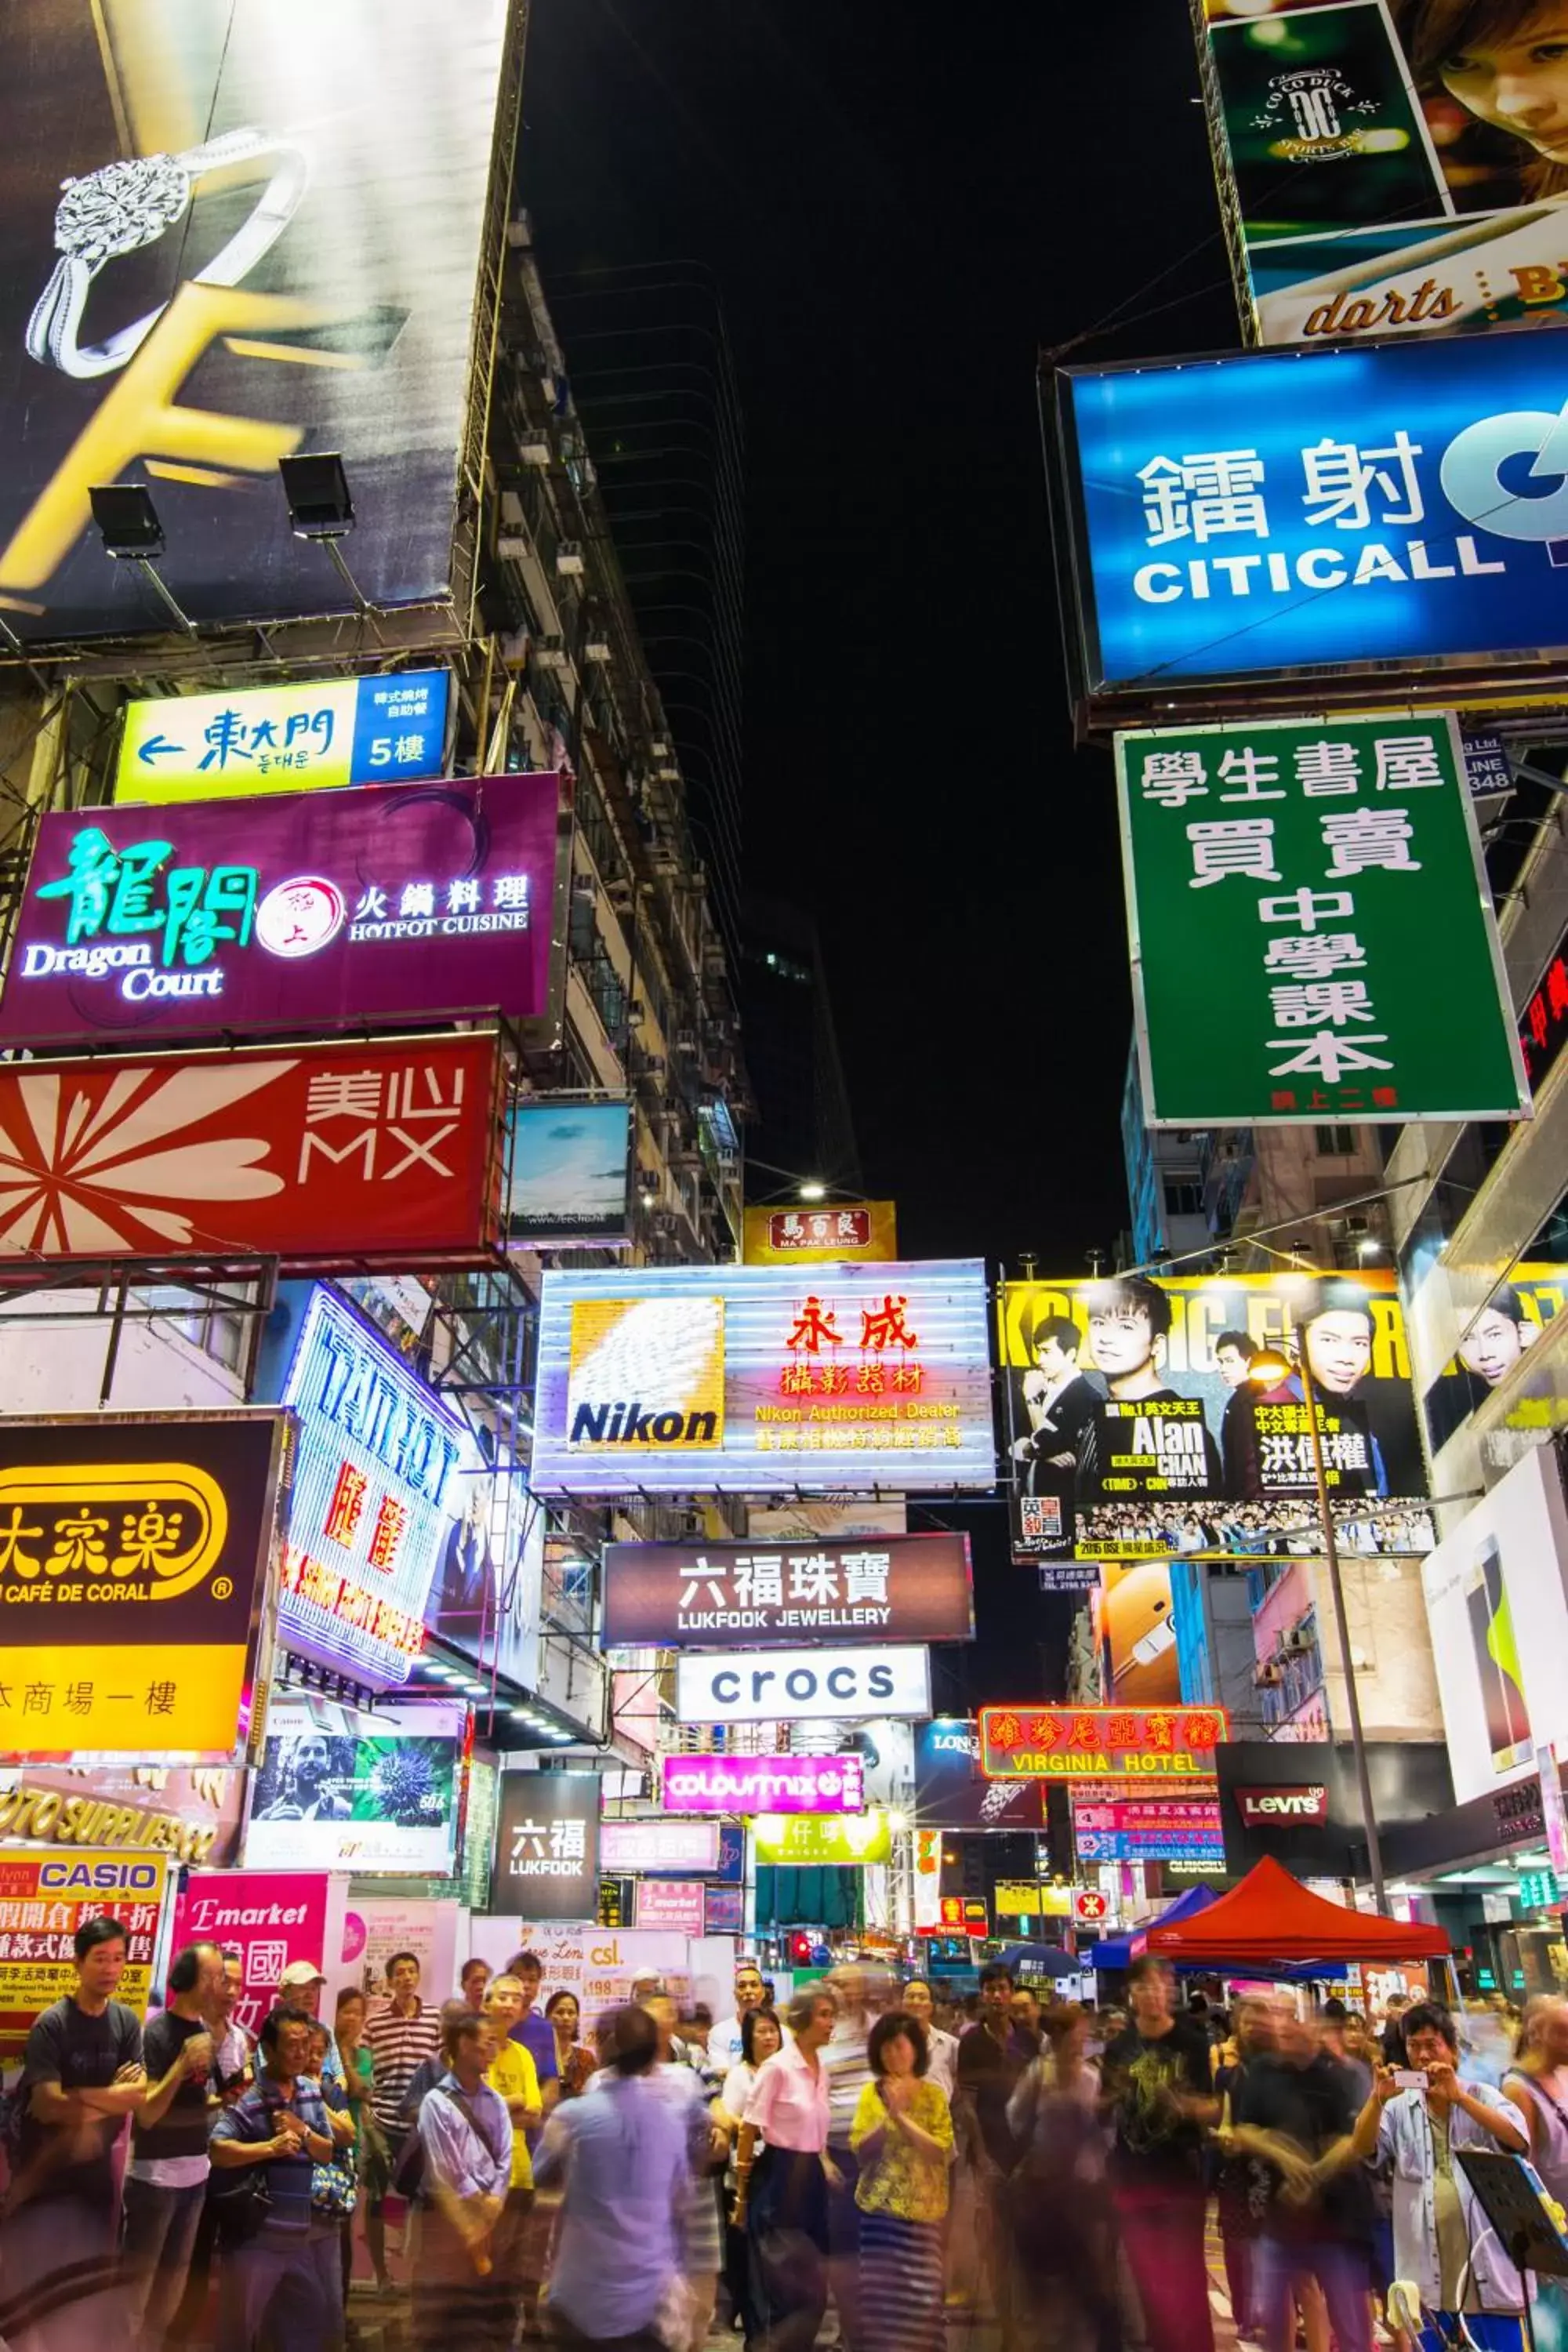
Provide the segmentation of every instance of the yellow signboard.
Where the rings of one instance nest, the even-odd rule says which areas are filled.
[[[166,803],[416,781],[443,772],[449,675],[438,670],[299,682],[243,691],[136,701],[127,707],[116,776],[115,800],[118,804]]]
[[[857,1815],[825,1815],[759,1816],[753,1822],[755,1858],[759,1863],[812,1866],[885,1864],[890,1856],[890,1835],[888,1813],[879,1808]]]
[[[747,1208],[744,1212],[742,1262],[748,1265],[786,1265],[864,1261],[884,1263],[897,1259],[896,1204],[890,1201],[836,1203],[816,1208]]]
[[[126,1965],[114,1993],[141,2017],[146,2013],[162,1908],[168,1891],[164,1856],[79,1849],[5,1853],[0,1863],[0,2064],[19,2055],[35,2018],[76,1985],[72,1942],[77,1929],[89,1917],[110,1915],[126,1929]]]

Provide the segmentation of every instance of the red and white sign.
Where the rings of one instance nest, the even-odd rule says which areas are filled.
[[[1073,1890],[1073,1916],[1075,1923],[1089,1924],[1102,1924],[1110,1917],[1110,1899],[1100,1890],[1079,1887]]]
[[[300,1273],[380,1260],[405,1270],[479,1261],[496,1238],[500,1066],[494,1032],[458,1036],[19,1063],[0,1067],[0,1280],[7,1259],[37,1271],[39,1260],[266,1255]]]
[[[1308,1785],[1261,1787],[1237,1787],[1233,1791],[1244,1827],[1259,1828],[1293,1823],[1321,1823],[1328,1820],[1329,1804],[1326,1786]]]
[[[988,1907],[985,1899],[944,1895],[940,1898],[941,1919],[939,1932],[945,1935],[984,1938],[989,1933]]]
[[[639,1930],[657,1930],[700,1937],[704,1932],[705,1910],[705,1889],[702,1882],[643,1879],[636,1883],[636,1927]]]

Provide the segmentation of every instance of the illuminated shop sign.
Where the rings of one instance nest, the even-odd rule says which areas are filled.
[[[889,1200],[849,1204],[837,1203],[822,1210],[749,1208],[743,1212],[742,1261],[749,1265],[805,1264],[868,1260],[886,1262],[897,1257],[896,1204]]]
[[[863,1541],[758,1545],[610,1544],[604,1550],[604,1641],[606,1646],[723,1647],[726,1643],[799,1643],[810,1635],[831,1643],[874,1633],[900,1640],[970,1640],[974,1626],[967,1536],[934,1534]]]
[[[677,1666],[677,1717],[683,1723],[926,1717],[931,1713],[929,1651],[922,1647],[885,1646],[680,1654]]]
[[[859,1755],[748,1758],[714,1754],[668,1754],[662,1759],[664,1810],[670,1813],[710,1813],[761,1814],[859,1812],[864,1807],[864,1761]]]
[[[1206,1861],[1224,1863],[1223,1828],[1218,1799],[1081,1801],[1074,1794],[1072,1808],[1075,1853],[1079,1863]]]
[[[118,805],[297,792],[304,789],[411,782],[440,774],[443,765],[450,673],[436,670],[265,687],[237,692],[133,701],[126,709],[113,797]]]
[[[1228,1737],[1228,1718],[1224,1709],[1198,1707],[1150,1708],[1042,1708],[1027,1706],[983,1707],[979,1717],[982,1771],[989,1778],[1049,1778],[1143,1780],[1215,1778],[1215,1748]]]

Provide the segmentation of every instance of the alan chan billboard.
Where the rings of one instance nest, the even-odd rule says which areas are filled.
[[[1568,532],[1568,384],[1554,335],[1530,334],[1404,341],[1342,351],[1256,355],[1058,374],[1064,461],[1074,512],[1084,684],[1089,696],[1150,695],[1191,683],[1240,682],[1321,667],[1355,671],[1375,665],[1393,702],[1395,668],[1468,660],[1491,670],[1568,648],[1568,572],[1558,561]]]
[[[39,827],[0,1009],[10,1043],[275,1028],[316,1031],[336,1025],[488,1011],[527,1019],[548,1010],[559,779],[554,772],[47,815]]]
[[[149,475],[168,542],[162,575],[194,621],[282,618],[345,610],[349,598],[321,549],[292,536],[277,474],[279,458],[305,450],[343,452],[356,515],[353,574],[373,605],[444,602],[454,589],[454,530],[468,410],[482,384],[489,339],[479,302],[491,151],[510,12],[500,0],[401,0],[391,9],[374,0],[28,0],[27,41],[12,54],[0,106],[8,181],[5,312],[11,323],[0,428],[8,460],[0,504],[0,596],[25,637],[166,630],[168,619],[132,565],[107,563],[90,521],[89,489]]]
[[[873,1488],[940,1490],[989,1486],[994,1475],[984,1265],[978,1259],[805,1268],[707,1266],[601,1273],[546,1272],[542,1283],[532,1487],[539,1494],[819,1493]]]

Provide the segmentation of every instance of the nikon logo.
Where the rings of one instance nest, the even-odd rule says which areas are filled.
[[[646,1410],[638,1401],[578,1404],[572,1418],[568,1441],[570,1445],[595,1444],[653,1445],[661,1447],[713,1446],[718,1441],[718,1414],[712,1410]]]

